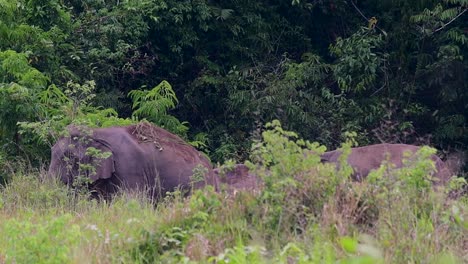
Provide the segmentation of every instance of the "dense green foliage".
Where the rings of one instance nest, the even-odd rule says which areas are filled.
[[[338,146],[346,132],[357,132],[360,144],[380,142],[429,143],[444,149],[465,148],[468,144],[467,118],[468,114],[467,64],[468,40],[467,34],[468,4],[467,0],[379,1],[315,1],[305,0],[283,1],[183,1],[161,0],[117,1],[0,0],[0,131],[1,157],[28,156],[32,161],[47,158],[47,150],[30,136],[20,136],[17,122],[51,122],[58,118],[63,121],[56,129],[75,121],[77,112],[101,116],[101,122],[92,122],[100,127],[106,117],[145,118],[202,143],[214,161],[222,161],[228,158],[242,159],[248,156],[251,140],[258,138],[258,129],[271,120],[278,119],[289,129],[296,131],[305,138],[323,143],[330,148]],[[93,89],[86,97],[65,91],[86,86]],[[143,92],[147,86],[160,88],[151,92]],[[163,91],[168,86],[173,94]]]

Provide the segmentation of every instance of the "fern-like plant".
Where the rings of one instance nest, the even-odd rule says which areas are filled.
[[[137,119],[146,119],[185,138],[188,130],[187,122],[181,122],[175,117],[168,114],[168,111],[175,108],[178,100],[174,91],[169,83],[165,80],[150,90],[133,90],[129,92],[129,96],[133,99],[133,112],[132,116]]]

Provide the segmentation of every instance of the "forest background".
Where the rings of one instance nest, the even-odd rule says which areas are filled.
[[[285,129],[296,131],[302,138],[317,141],[331,149],[338,147],[351,132],[360,145],[382,142],[395,143],[428,144],[444,150],[466,149],[468,145],[468,90],[467,86],[468,24],[468,0],[380,0],[336,0],[204,1],[146,0],[124,1],[89,0],[82,1],[36,0],[0,0],[0,163],[3,173],[15,169],[14,162],[25,162],[34,166],[48,160],[50,148],[60,130],[72,122],[95,126],[119,125],[146,119],[177,133],[208,154],[215,163],[229,159],[243,160],[248,156],[252,140],[258,139],[264,124],[274,119],[279,119]]]

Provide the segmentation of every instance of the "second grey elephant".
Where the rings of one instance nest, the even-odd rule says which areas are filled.
[[[352,178],[359,181],[366,177],[370,172],[372,170],[378,169],[382,163],[387,160],[398,168],[400,168],[404,165],[402,160],[405,158],[405,153],[409,152],[409,156],[414,154],[421,148],[417,146],[404,144],[392,144],[382,143],[384,144],[379,144],[360,147],[352,148],[347,160],[348,164],[353,168],[354,172]],[[432,155],[431,158],[435,165],[435,170],[432,175],[436,178],[437,183],[446,183],[452,176],[451,172],[444,162],[437,155]],[[338,163],[340,155],[343,153],[339,150],[322,153],[321,158],[322,162],[327,162]],[[411,157],[407,157],[407,159],[411,159]]]
[[[224,166],[214,169],[215,176],[216,175],[220,183],[226,184],[228,192],[234,192],[240,190],[250,190],[254,191],[259,189],[261,185],[261,181],[259,177],[253,174],[246,165],[242,164],[236,164],[233,166]]]
[[[92,129],[84,127],[68,127],[69,135],[59,139],[52,148],[51,162],[48,173],[51,176],[58,176],[65,184],[72,184],[80,177],[88,181],[92,191],[106,197],[120,189],[148,191],[151,197],[155,198],[163,196],[168,192],[173,191],[177,188],[188,189],[193,186],[200,187],[206,184],[217,186],[217,181],[210,162],[204,155],[175,135],[159,127],[146,123],[122,127],[116,127]]]

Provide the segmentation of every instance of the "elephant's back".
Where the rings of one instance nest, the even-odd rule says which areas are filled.
[[[403,165],[403,160],[405,157],[405,153],[408,153],[410,157],[415,154],[419,149],[420,147],[412,145],[402,144],[395,144],[384,143],[380,144],[370,145],[366,146],[353,148],[351,154],[348,158],[348,162],[352,165],[362,168],[366,173],[373,169],[377,169],[384,161],[388,161],[395,165],[396,165],[397,169]]]
[[[196,161],[196,156],[199,156],[200,153],[193,147],[178,136],[160,127],[154,125],[147,122],[140,122],[140,123],[126,127],[127,133],[132,136],[133,139],[140,144],[151,144],[160,151],[163,151],[168,149],[175,152],[187,162],[192,162]]]
[[[157,157],[159,166],[158,170],[166,175],[174,175],[170,178],[175,177],[187,182],[192,175],[195,168],[201,165],[206,168],[206,176],[209,184],[217,186],[217,182],[213,172],[212,164],[206,156],[178,136],[162,128],[146,122],[140,122],[140,123],[126,127],[127,132],[140,146],[145,151],[149,153],[155,153]]]
[[[165,143],[169,142],[174,143],[186,144],[184,140],[178,136],[160,127],[154,125],[147,122],[140,122],[140,123],[132,125],[126,127],[127,132],[132,135],[135,139],[140,142],[151,141],[157,141],[161,143]]]

